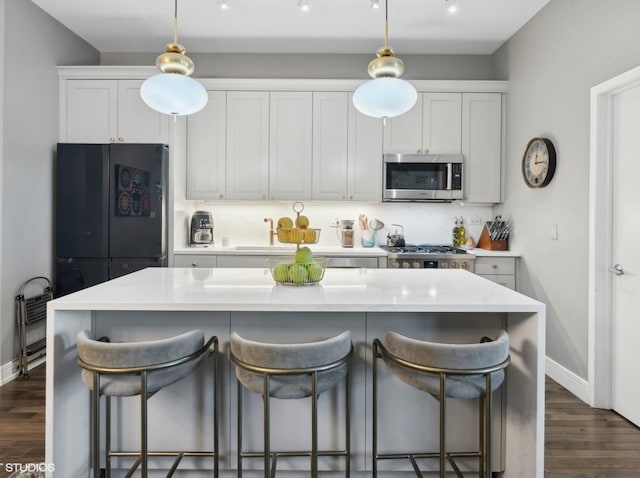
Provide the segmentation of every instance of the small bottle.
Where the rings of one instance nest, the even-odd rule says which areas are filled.
[[[458,232],[458,243],[456,247],[461,247],[466,244],[466,229],[464,225],[463,218],[462,216],[459,221]]]
[[[452,232],[452,243],[453,247],[458,247],[459,241],[460,230],[458,217],[456,217],[455,220],[454,226]]]

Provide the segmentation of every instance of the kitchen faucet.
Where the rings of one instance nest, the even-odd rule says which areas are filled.
[[[269,235],[269,245],[272,246],[274,245],[274,237],[277,233],[278,232],[274,229],[273,220],[272,218],[264,218],[264,223],[269,222],[270,226]]]

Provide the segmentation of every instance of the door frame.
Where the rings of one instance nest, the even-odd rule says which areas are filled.
[[[622,91],[635,87],[640,87],[640,68],[639,66],[591,88],[590,117],[590,174],[589,197],[589,265],[588,294],[588,368],[589,404],[594,407],[610,409],[612,405],[612,335],[613,275],[608,270],[612,262],[612,231],[613,201],[612,194],[613,172],[613,96]]]

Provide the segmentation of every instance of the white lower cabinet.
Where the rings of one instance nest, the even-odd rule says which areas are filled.
[[[487,279],[514,290],[516,289],[516,257],[476,257],[475,262],[475,273]]]
[[[217,267],[223,268],[227,267],[238,268],[268,268],[269,266],[267,261],[269,257],[273,257],[275,256],[259,255],[218,255]]]
[[[174,267],[192,267],[197,268],[201,267],[206,268],[213,268],[217,267],[217,256],[210,254],[175,254],[174,257]]]
[[[174,267],[208,267],[231,268],[269,268],[268,259],[275,257],[281,257],[283,261],[287,260],[291,260],[291,256],[261,255],[211,254],[176,254],[174,257]],[[379,257],[353,256],[332,256],[325,254],[318,254],[329,258],[328,268],[379,268]]]

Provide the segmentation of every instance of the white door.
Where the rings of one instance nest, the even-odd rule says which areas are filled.
[[[617,94],[612,98],[613,112],[613,124],[612,241],[611,271],[613,275],[612,296],[612,408],[635,424],[640,426],[640,380],[638,380],[638,365],[640,361],[640,278],[640,249],[637,244],[640,237],[640,214],[637,209],[640,202],[640,190],[637,179],[640,175],[640,144],[637,140],[637,127],[640,122],[640,85]]]

